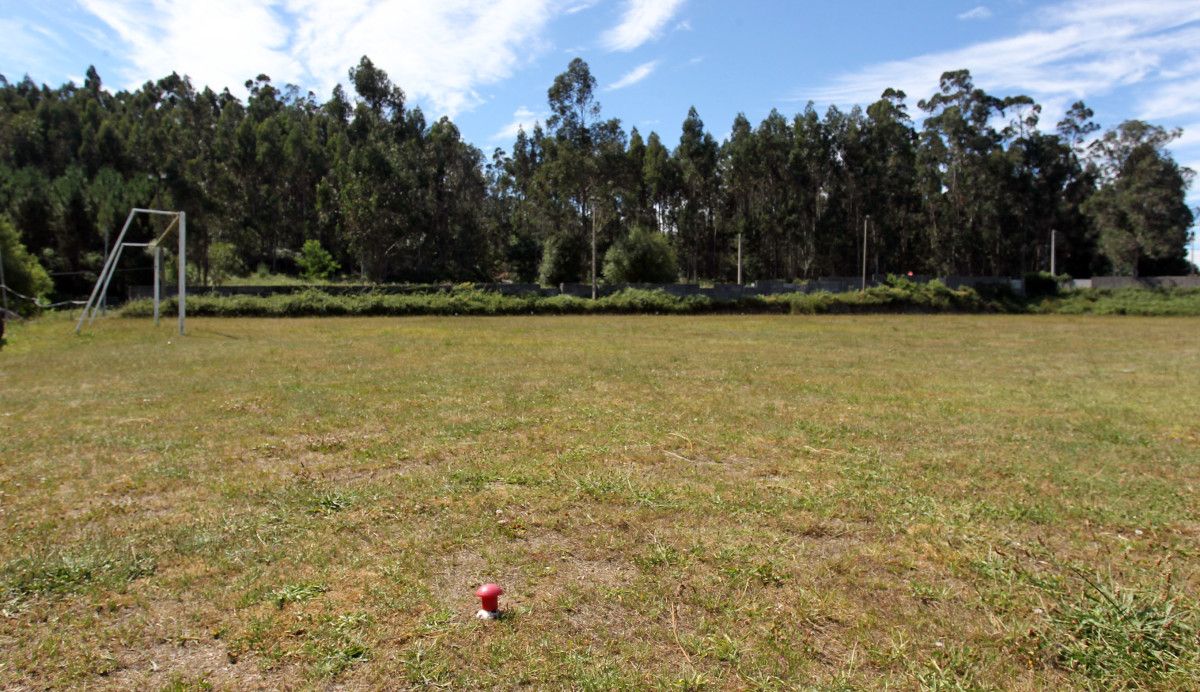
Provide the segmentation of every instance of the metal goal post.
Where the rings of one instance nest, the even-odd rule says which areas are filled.
[[[185,334],[186,305],[186,213],[182,211],[168,211],[152,209],[132,208],[106,260],[76,326],[76,334],[80,333],[86,321],[90,326],[105,303],[109,284],[116,270],[119,258],[125,247],[153,248],[154,253],[154,321],[158,325],[160,312],[162,241],[178,225],[178,291],[177,295],[178,329],[180,337]],[[140,214],[166,216],[173,218],[165,229],[154,241],[147,243],[124,242],[124,239],[135,217]]]

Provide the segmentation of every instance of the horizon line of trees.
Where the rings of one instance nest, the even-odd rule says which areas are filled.
[[[1040,128],[1041,107],[1027,96],[996,97],[975,86],[968,70],[944,73],[934,94],[916,104],[923,122],[915,123],[903,92],[890,89],[866,108],[816,110],[811,104],[790,119],[775,109],[756,126],[739,113],[725,139],[718,142],[692,107],[674,144],[603,117],[588,64],[577,57],[548,89],[549,117],[489,156],[465,141],[449,117],[431,123],[366,56],[348,72],[355,99],[339,85],[325,103],[291,85],[279,90],[265,74],[246,82],[246,102],[226,91],[198,90],[176,73],[133,91],[108,92],[92,67],[82,86],[39,87],[29,77],[12,84],[0,75],[0,210],[27,253],[53,275],[59,295],[86,293],[130,206],[186,209],[194,279],[208,283],[254,270],[293,273],[314,265],[344,269],[372,281],[588,281],[594,246],[609,279],[638,281],[645,277],[734,281],[740,244],[745,281],[853,275],[861,271],[865,231],[868,270],[873,274],[1010,275],[1046,270],[1053,232],[1061,271],[1076,276],[1189,272],[1185,248],[1195,216],[1184,200],[1193,172],[1178,166],[1166,147],[1182,133],[1131,119],[1100,135],[1091,110],[1078,101],[1050,133]],[[116,282],[148,281],[144,258],[126,257]]]

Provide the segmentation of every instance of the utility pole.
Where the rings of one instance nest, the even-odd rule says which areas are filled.
[[[1052,229],[1051,232],[1050,255],[1050,274],[1057,276],[1056,267],[1056,230]]]
[[[594,204],[591,216],[591,296],[594,301],[597,297],[596,252],[597,245],[596,238],[596,210]]]
[[[867,287],[867,242],[868,238],[867,234],[870,217],[868,214],[864,219],[863,230],[863,244],[862,267],[862,290],[865,291]]]

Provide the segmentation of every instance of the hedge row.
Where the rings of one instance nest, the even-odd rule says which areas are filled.
[[[1188,288],[1146,289],[1142,288],[1127,288],[1123,289],[1092,289],[1075,291],[1030,305],[1030,312],[1061,314],[1130,315],[1139,316],[1200,316],[1200,289]]]
[[[331,295],[317,290],[268,296],[195,296],[188,299],[188,314],[194,316],[247,317],[458,315],[581,314],[692,314],[726,312],[812,314],[900,312],[1004,312],[1011,308],[997,299],[986,299],[970,288],[952,290],[939,283],[913,284],[908,282],[870,288],[866,292],[794,294],[749,297],[734,301],[718,301],[705,296],[676,297],[659,290],[628,289],[596,300],[567,296],[507,296],[496,293],[465,289],[433,294],[383,294]],[[150,300],[128,302],[119,312],[125,317],[147,317],[153,313]],[[163,302],[164,314],[174,314],[174,299]]]

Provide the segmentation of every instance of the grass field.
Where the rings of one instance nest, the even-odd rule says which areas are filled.
[[[119,688],[448,687],[1013,688],[1142,686],[1185,689],[1200,685],[1196,612],[1200,579],[1200,320],[1045,316],[584,316],[487,318],[195,319],[183,340],[142,320],[108,319],[78,339],[63,316],[10,327],[0,368],[0,688],[86,686]],[[506,587],[504,620],[475,621],[473,588],[492,579]]]

